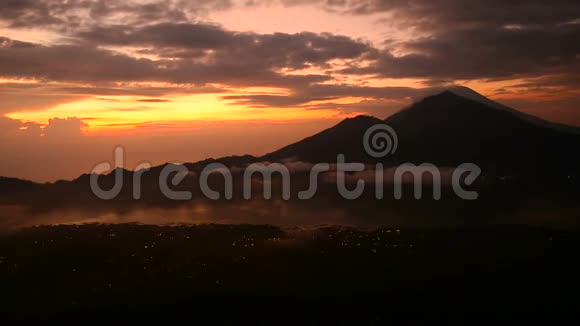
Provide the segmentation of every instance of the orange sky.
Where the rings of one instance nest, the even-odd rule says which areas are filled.
[[[77,101],[58,104],[41,110],[19,111],[6,114],[8,118],[30,122],[34,122],[45,125],[51,118],[75,116],[85,120],[89,124],[85,129],[86,136],[138,133],[147,131],[135,128],[143,123],[154,122],[160,124],[168,123],[175,124],[176,129],[198,127],[201,122],[213,123],[221,121],[277,121],[323,119],[350,115],[342,115],[340,111],[331,109],[309,110],[298,108],[251,108],[241,105],[234,105],[222,100],[215,94],[198,94],[194,95],[175,95],[162,97],[166,102],[138,102],[144,98],[132,96],[121,96],[93,97]]]

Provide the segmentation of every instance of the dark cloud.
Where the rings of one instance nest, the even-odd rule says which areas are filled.
[[[285,88],[290,95],[273,95],[265,94],[225,96],[226,100],[257,107],[275,107],[298,106],[317,100],[330,100],[350,96],[379,100],[398,99],[415,96],[421,90],[325,84],[339,80],[340,74],[389,78],[421,78],[427,88],[449,85],[458,80],[488,79],[495,80],[519,78],[537,82],[536,87],[559,87],[576,85],[580,64],[580,8],[576,1],[566,0],[545,1],[461,0],[324,0],[315,4],[345,15],[385,14],[382,22],[410,32],[406,39],[386,39],[380,49],[366,42],[341,35],[305,32],[293,34],[281,33],[265,34],[229,31],[220,26],[201,22],[198,18],[201,13],[213,10],[222,10],[238,6],[260,6],[277,2],[286,6],[313,5],[312,1],[295,0],[259,1],[204,0],[196,1],[111,1],[63,0],[31,1],[0,0],[0,18],[14,27],[54,27],[61,30],[66,42],[53,45],[41,45],[0,38],[0,76],[79,84],[60,88],[65,93],[79,95],[138,95],[156,97],[172,93],[222,92],[227,88],[257,86]],[[168,87],[150,87],[139,85],[148,82],[167,83]],[[289,73],[314,67],[318,73],[304,74]],[[547,81],[536,78],[548,75],[558,76]]]
[[[85,47],[70,45],[45,46],[29,44],[23,47],[20,42],[4,42],[0,43],[0,75],[5,77],[39,79],[53,81],[88,81],[92,82],[107,81],[129,81],[154,80],[159,73],[161,64],[147,59],[139,59],[92,47]]]
[[[331,60],[356,58],[371,49],[368,44],[343,36],[309,33],[288,34],[280,33],[270,34],[236,33],[218,29],[216,33],[205,35],[201,31],[208,26],[161,24],[127,33],[100,33],[102,40],[84,39],[93,43],[44,46],[4,39],[0,45],[0,75],[7,77],[39,79],[55,81],[101,83],[106,82],[127,82],[154,81],[180,84],[185,83],[200,85],[216,83],[234,86],[266,86],[289,87],[325,81],[332,78],[327,75],[288,75],[278,72],[281,69],[301,69],[313,66],[328,67]],[[145,58],[139,58],[99,48],[99,45],[114,44],[113,39],[123,44],[137,46],[199,48],[209,50],[200,58],[189,58],[153,60]],[[163,37],[167,33],[166,29],[185,33],[168,39]],[[158,34],[152,33],[149,29],[160,30]]]
[[[138,96],[146,96],[157,97],[172,94],[198,94],[221,93],[226,92],[227,88],[210,85],[196,86],[192,84],[176,84],[163,87],[157,87],[144,84],[126,83],[128,84],[118,83],[106,83],[98,86],[64,85],[56,87],[51,87],[54,92],[63,92],[69,94],[73,94],[89,96],[125,96],[129,95]],[[116,101],[118,100],[107,98],[98,98],[104,101]]]
[[[149,1],[127,0],[45,0],[41,1],[33,0],[0,0],[0,20],[8,22],[9,26],[15,28],[42,27],[63,30],[72,30],[89,26],[98,26],[111,21],[122,21],[128,24],[137,25],[150,24],[156,22],[182,22],[202,15],[210,11],[223,10],[232,7],[232,0],[198,0],[194,1],[176,0],[157,0]]]
[[[580,92],[580,74],[574,72],[580,72],[580,63],[575,66],[571,67],[566,71],[558,74],[553,74],[546,76],[541,76],[529,79],[525,79],[521,82],[510,86],[506,86],[506,88],[510,88],[541,89],[547,91],[552,90],[557,91],[568,90]],[[503,91],[508,91],[507,89]]]
[[[146,121],[142,121],[144,122],[124,123],[107,124],[103,126],[114,127],[122,126],[129,127],[139,129],[148,129],[153,130],[174,129],[181,128],[186,129],[191,127],[191,124],[188,122],[166,122]]]
[[[16,49],[20,48],[22,49],[38,47],[38,45],[32,43],[19,41],[17,40],[13,40],[9,38],[0,36],[0,48],[8,48],[8,47]]]
[[[318,84],[303,88],[295,88],[289,95],[269,95],[261,94],[235,95],[223,96],[222,99],[227,100],[231,100],[238,104],[249,105],[255,107],[292,107],[305,105],[309,102],[316,101],[331,101],[346,97],[358,97],[376,100],[407,99],[417,98],[433,92],[433,89],[427,88],[422,89],[407,87],[372,87],[342,84]],[[336,108],[341,106],[332,104]],[[320,106],[322,108],[329,108],[326,106]],[[314,108],[319,106],[310,106]]]
[[[205,63],[230,64],[236,63],[255,68],[281,68],[302,69],[312,66],[329,67],[328,62],[337,59],[355,59],[373,50],[370,44],[344,36],[323,33],[319,34],[307,32],[293,34],[279,33],[270,34],[242,33],[228,31],[214,25],[202,24],[182,24],[165,23],[141,27],[117,26],[101,27],[78,33],[76,36],[81,40],[100,45],[108,45],[142,47],[150,48],[144,52],[168,57],[192,58]]]
[[[233,41],[235,33],[229,32],[218,26],[209,24],[167,23],[157,24],[139,27],[126,25],[98,26],[75,34],[79,39],[102,45],[133,46],[143,46],[170,47],[192,49],[212,49],[223,48]]]
[[[577,1],[567,0],[544,1],[540,0],[515,0],[511,1],[497,0],[484,1],[474,0],[444,0],[440,1],[420,0],[413,1],[399,0],[343,0],[345,1],[326,1],[326,7],[346,14],[368,15],[380,13],[389,14],[382,22],[408,31],[416,37],[410,40],[385,40],[386,48],[379,52],[369,67],[346,69],[344,73],[363,74],[375,74],[382,77],[395,78],[426,78],[435,80],[438,84],[459,79],[503,79],[523,75],[530,76],[566,72],[577,75],[578,70],[572,70],[580,61],[580,7]]]
[[[374,99],[362,100],[358,102],[348,103],[325,103],[312,105],[308,105],[307,108],[312,109],[326,109],[339,110],[342,112],[350,114],[353,113],[361,114],[362,113],[383,119],[388,117],[406,107],[410,105],[413,101],[411,98],[398,98],[396,99]]]
[[[397,78],[409,77],[452,80],[463,79],[497,79],[510,78],[517,75],[558,73],[564,71],[580,63],[580,41],[580,25],[563,25],[550,28],[510,29],[503,28],[462,30],[406,42],[398,48],[410,53],[402,56],[396,56],[387,50],[383,51],[369,66],[362,68],[355,67],[346,69],[343,73],[356,74],[376,74],[384,77]]]
[[[168,102],[172,102],[171,100],[165,99],[151,98],[153,99],[141,99],[137,100],[137,102],[152,103],[159,103]]]
[[[293,107],[301,105],[310,100],[310,98],[302,98],[298,96],[286,95],[277,95],[257,94],[255,95],[229,95],[221,97],[225,100],[232,101],[236,104],[245,105],[250,106],[255,108],[264,107]]]
[[[347,14],[356,14],[363,15],[381,13],[390,13],[399,23],[420,28],[431,28],[437,30],[452,28],[468,28],[476,26],[488,26],[497,27],[505,24],[518,25],[553,25],[572,21],[580,18],[580,8],[576,0],[554,0],[550,1],[538,0],[490,0],[486,1],[476,0],[442,0],[438,1],[424,0],[409,1],[405,0],[353,0],[331,1],[325,0],[327,8]]]
[[[144,106],[136,106],[138,107],[124,108],[114,108],[113,110],[121,112],[133,112],[146,111],[151,109],[151,108]]]
[[[341,36],[309,33],[289,34],[280,33],[264,35],[249,33],[238,33],[226,31],[215,25],[162,23],[139,27],[117,26],[102,27],[78,33],[76,37],[99,44],[143,47],[142,51],[170,58],[189,58],[197,62],[213,62],[215,69],[227,69],[233,72],[242,70],[236,63],[243,63],[249,69],[260,71],[271,69],[301,69],[311,67],[331,68],[329,62],[335,59],[355,59],[350,68],[341,71],[345,74],[371,75],[388,78],[424,78],[428,85],[442,85],[460,79],[505,79],[523,75],[530,76],[566,72],[579,62],[580,48],[576,40],[580,39],[580,8],[575,1],[559,0],[555,2],[535,1],[443,1],[356,0],[352,1],[326,1],[325,6],[346,14],[391,13],[389,22],[424,36],[408,40],[385,40],[386,48],[379,50],[365,43]],[[266,101],[292,104],[293,100],[284,100],[270,96],[261,96]],[[285,5],[306,5],[308,1],[281,1]],[[198,67],[189,67],[189,73],[208,74]],[[362,59],[370,59],[370,65],[363,66],[356,64]]]
[[[344,97],[345,96],[364,97],[368,97],[380,99],[385,99],[407,97],[415,97],[424,94],[425,90],[411,87],[379,87],[359,86],[347,84],[338,84],[334,85],[326,84],[324,85],[316,85],[303,90],[309,94],[327,99]]]

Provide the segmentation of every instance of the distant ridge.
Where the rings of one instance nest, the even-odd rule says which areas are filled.
[[[15,178],[5,177],[0,177],[0,193],[5,194],[11,192],[26,192],[33,191],[39,189],[42,185],[38,183],[32,181]]]

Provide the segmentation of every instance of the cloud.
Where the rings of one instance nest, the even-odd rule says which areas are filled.
[[[428,28],[443,29],[451,26],[459,28],[477,25],[496,26],[506,24],[519,25],[542,24],[555,24],[576,20],[580,15],[580,9],[574,0],[556,0],[552,1],[532,0],[517,0],[513,1],[493,0],[486,1],[472,0],[443,0],[439,1],[421,0],[410,1],[406,0],[342,0],[340,1],[324,1],[327,8],[347,14],[364,15],[380,13],[389,13],[406,25],[416,26],[420,28]]]
[[[141,27],[125,25],[99,26],[94,27],[76,34],[79,39],[88,42],[105,45],[130,46],[145,46],[168,47],[192,49],[212,49],[223,48],[233,41],[237,34],[225,30],[216,25],[200,23],[196,24],[184,23],[160,23]]]
[[[170,22],[183,21],[202,16],[208,12],[228,9],[233,5],[231,0],[198,0],[194,1],[172,0],[154,0],[150,1],[126,0],[89,1],[85,0],[46,0],[42,1],[30,0],[6,0],[0,2],[0,19],[8,22],[10,27],[17,28],[34,28],[41,27],[65,30],[80,28],[92,25],[100,25],[114,21],[121,21],[131,24],[145,24],[155,22]]]
[[[580,63],[580,7],[572,0],[533,1],[419,0],[324,0],[314,4],[341,15],[367,15],[406,33],[404,38],[386,38],[380,46],[347,36],[324,33],[264,33],[231,31],[200,18],[207,12],[279,4],[286,6],[312,6],[313,2],[300,0],[256,1],[205,0],[201,1],[109,1],[61,0],[25,1],[0,1],[0,18],[13,27],[40,27],[58,30],[62,38],[53,44],[37,44],[0,37],[0,77],[23,78],[53,84],[42,88],[44,92],[37,103],[20,104],[9,100],[18,98],[12,90],[21,86],[0,85],[2,95],[10,93],[7,112],[59,100],[64,96],[125,95],[160,96],[179,93],[225,92],[228,88],[271,87],[286,89],[287,95],[243,94],[223,96],[225,100],[254,107],[283,107],[304,106],[313,101],[330,101],[345,97],[361,97],[368,108],[393,100],[400,102],[416,97],[424,91],[411,88],[375,87],[336,83],[352,78],[420,78],[428,89],[464,80],[491,80],[524,79],[530,82],[527,87],[575,87]],[[554,75],[548,85],[536,77]],[[352,110],[351,105],[337,104],[333,107]],[[151,81],[165,86],[150,86]],[[329,104],[316,104],[314,108]]]
[[[45,137],[56,138],[61,138],[65,139],[70,138],[80,137],[84,136],[82,130],[89,125],[81,119],[74,117],[68,117],[66,118],[53,118],[49,120],[47,125],[43,128],[43,133]]]
[[[137,102],[150,103],[157,103],[172,102],[171,100],[165,99],[153,98],[151,99],[141,99],[137,100]]]
[[[343,37],[308,33],[292,34],[277,34],[242,37],[239,43],[230,44],[226,48],[213,50],[201,62],[187,59],[175,60],[162,59],[156,60],[135,57],[91,46],[71,45],[60,45],[46,46],[4,39],[0,47],[0,75],[11,78],[24,78],[63,82],[85,82],[94,83],[119,82],[162,82],[178,84],[188,83],[200,86],[210,83],[218,83],[233,86],[267,86],[290,87],[329,80],[330,76],[320,74],[288,75],[277,71],[283,68],[301,69],[309,65],[325,65],[330,60],[353,57],[367,48],[365,44]]]
[[[8,40],[5,38],[0,44],[0,76],[12,78],[19,78],[38,79],[52,81],[89,81],[93,82],[106,81],[135,81],[151,79],[159,72],[158,64],[150,60],[134,58],[112,52],[91,47],[84,47],[69,45],[44,46],[36,44]]]
[[[50,88],[51,91],[77,95],[92,96],[125,96],[129,95],[158,97],[170,94],[199,94],[222,93],[227,91],[227,88],[210,85],[197,86],[193,84],[168,84],[164,86],[152,86],[146,83],[124,83],[112,82],[110,83],[102,83],[95,86],[87,86],[71,84],[55,86]],[[100,98],[100,100],[107,101],[115,101],[114,99],[106,98]]]
[[[320,34],[307,32],[293,34],[281,33],[266,34],[233,32],[225,30],[216,25],[183,23],[179,24],[169,23],[164,23],[139,27],[120,25],[96,28],[75,34],[80,40],[94,44],[103,45],[128,46],[150,48],[144,52],[171,58],[194,59],[207,65],[232,67],[238,65],[243,65],[259,70],[264,70],[285,68],[294,69],[304,69],[312,66],[321,67],[329,67],[329,61],[340,59],[355,59],[372,50],[371,45],[362,41],[343,36],[324,33]]]
[[[441,84],[456,80],[485,79],[502,79],[539,76],[547,74],[566,74],[559,86],[564,85],[577,74],[580,61],[580,20],[580,7],[574,0],[557,0],[553,1],[529,0],[504,1],[500,0],[481,1],[477,0],[444,0],[440,1],[422,0],[340,0],[336,1],[320,0],[320,4],[330,11],[344,15],[371,15],[387,28],[407,32],[404,38],[386,38],[382,49],[375,54],[368,65],[355,65],[341,72],[345,74],[366,75],[389,78],[425,78],[427,84]],[[311,1],[283,0],[284,5],[296,6],[309,5]]]
[[[225,100],[230,100],[237,104],[248,105],[255,107],[291,107],[302,106],[314,101],[328,101],[337,100],[346,97],[357,97],[378,100],[386,100],[412,98],[417,98],[433,92],[433,89],[427,88],[423,89],[408,87],[374,87],[345,84],[316,84],[301,88],[299,87],[292,89],[290,94],[286,95],[269,95],[259,94],[237,95],[226,95],[221,98]]]
[[[34,122],[26,122],[2,116],[0,116],[0,140],[11,140],[15,143],[33,141],[37,142],[42,137],[54,140],[64,140],[83,137],[83,131],[88,125],[84,120],[76,117],[60,118],[51,118],[45,126]]]
[[[272,34],[240,33],[224,30],[218,27],[200,24],[159,24],[138,28],[132,28],[125,26],[109,27],[105,33],[102,29],[92,34],[78,34],[86,38],[75,44],[42,45],[2,38],[0,42],[0,75],[9,78],[22,78],[70,85],[52,86],[53,90],[82,95],[122,95],[133,94],[155,96],[171,93],[221,92],[226,87],[242,87],[261,86],[293,89],[298,88],[305,89],[310,85],[334,79],[329,74],[287,74],[280,71],[284,69],[298,70],[314,66],[321,68],[329,67],[332,60],[343,59],[354,59],[373,49],[369,44],[343,36],[303,32],[295,34],[276,33]],[[200,49],[204,50],[203,56],[192,57],[152,59],[140,58],[99,48],[100,45],[148,46],[161,52]],[[153,87],[134,84],[151,82],[167,83],[168,87]],[[90,83],[91,87],[79,85]]]
[[[400,44],[399,48],[410,54],[398,56],[387,50],[381,52],[370,65],[363,67],[353,67],[345,69],[342,73],[351,74],[372,74],[392,78],[423,78],[452,80],[463,79],[505,79],[520,75],[543,75],[548,73],[565,72],[579,64],[580,43],[574,40],[580,39],[580,25],[565,25],[548,28],[536,29],[506,29],[502,27],[462,30],[449,32],[433,37],[411,40]]]

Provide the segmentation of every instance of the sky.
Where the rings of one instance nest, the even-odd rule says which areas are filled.
[[[495,100],[547,120],[580,126],[580,6],[577,1],[497,0],[205,0],[190,1],[172,0],[0,0],[0,175],[45,182],[78,177],[101,161],[110,160],[116,144],[126,148],[126,169],[146,161],[154,165],[169,162],[192,162],[211,157],[248,154],[261,155],[330,127],[344,118],[362,114],[385,118],[425,96],[454,85],[465,85]]]

